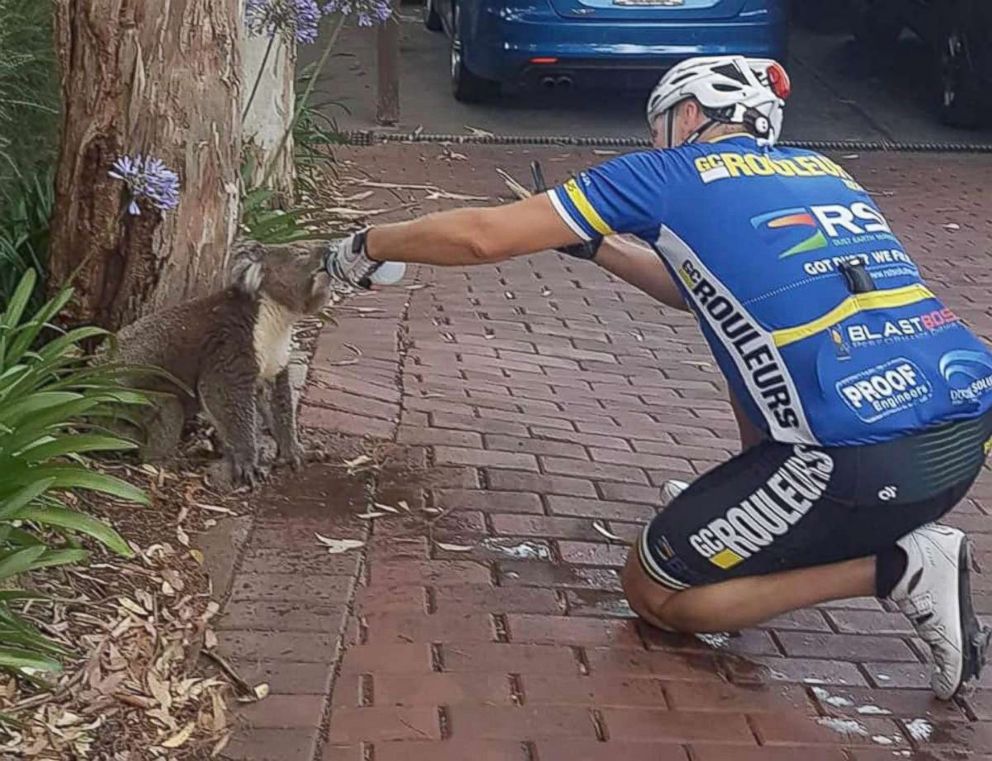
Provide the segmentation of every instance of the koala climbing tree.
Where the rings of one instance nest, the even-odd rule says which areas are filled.
[[[243,0],[175,0],[165,4],[140,0],[55,0],[56,43],[60,66],[63,107],[63,121],[51,239],[50,287],[56,289],[75,274],[76,299],[66,316],[68,321],[94,323],[113,330],[144,314],[214,290],[221,283],[238,216],[241,131]]]

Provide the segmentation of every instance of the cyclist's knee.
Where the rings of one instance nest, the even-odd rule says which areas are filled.
[[[678,591],[664,586],[647,574],[641,562],[636,544],[629,552],[626,563],[621,573],[621,585],[629,606],[634,613],[651,625],[669,631],[676,631],[673,627],[665,621],[663,610],[664,604]]]

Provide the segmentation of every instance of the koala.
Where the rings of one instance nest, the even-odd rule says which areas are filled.
[[[148,438],[141,454],[147,462],[163,461],[177,450],[185,423],[201,412],[214,425],[233,484],[254,486],[262,475],[259,451],[259,423],[264,422],[277,444],[277,463],[299,467],[302,452],[298,437],[288,369],[293,325],[305,316],[317,314],[331,299],[332,281],[324,267],[323,246],[317,242],[268,245],[243,240],[233,247],[232,283],[224,290],[145,317],[121,329],[116,336],[115,362],[159,367],[187,386],[187,392],[161,376],[145,375],[133,383],[138,389],[168,393],[155,396],[156,408],[144,422]]]

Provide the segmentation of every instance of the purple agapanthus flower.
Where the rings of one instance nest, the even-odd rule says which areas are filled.
[[[321,12],[316,0],[246,0],[245,13],[245,24],[250,35],[273,37],[277,34],[281,34],[302,44],[312,44],[317,38]]]
[[[390,18],[392,10],[389,0],[330,0],[322,5],[322,10],[324,14],[337,13],[348,15],[354,13],[357,17],[358,26],[370,26],[384,22]]]
[[[144,157],[139,154],[135,158],[125,155],[115,161],[109,175],[124,182],[131,194],[131,199],[128,205],[128,212],[133,215],[140,215],[139,200],[143,198],[160,211],[168,211],[178,206],[180,185],[177,174],[167,168],[161,160],[150,157]]]

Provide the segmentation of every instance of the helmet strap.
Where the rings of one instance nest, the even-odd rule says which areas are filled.
[[[695,143],[706,131],[720,122],[717,120],[711,118],[695,130],[688,136],[685,142],[687,144]]]
[[[668,109],[665,113],[666,147],[670,148],[674,147],[674,112],[677,105]]]

